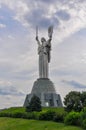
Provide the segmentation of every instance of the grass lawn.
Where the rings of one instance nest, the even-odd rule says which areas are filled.
[[[15,118],[17,119],[14,118],[0,117],[0,130],[81,130],[83,129],[78,127],[72,126],[67,126],[62,123],[58,123],[50,121],[43,121],[33,120],[19,119]]]
[[[3,112],[10,113],[8,112],[12,113],[19,112],[23,112],[24,113],[25,112],[25,108],[23,107],[13,107],[6,109],[2,110]],[[60,113],[64,112],[64,108],[60,107],[62,108],[58,108],[48,107],[45,108],[44,106],[42,109],[42,111],[46,111],[51,110],[58,111]]]
[[[9,113],[10,112],[11,113],[20,112],[24,113],[25,112],[25,108],[23,107],[13,107],[5,109],[4,109],[0,111],[1,112]]]

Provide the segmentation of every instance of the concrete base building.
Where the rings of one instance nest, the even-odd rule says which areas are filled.
[[[27,95],[25,100],[24,105],[26,107],[30,101],[33,95],[35,95],[39,97],[41,102],[41,105],[44,107],[62,107],[62,103],[60,95],[56,93],[55,88],[53,82],[46,78],[42,79],[44,78],[39,78],[41,79],[37,79],[37,81],[35,81],[32,89],[31,94],[29,94]]]

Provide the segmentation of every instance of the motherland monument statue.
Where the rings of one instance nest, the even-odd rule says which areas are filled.
[[[46,42],[46,40],[43,36],[41,39],[41,44],[38,38],[38,28],[36,28],[37,32],[36,30],[36,40],[38,44],[38,48],[39,60],[39,78],[48,78],[48,65],[50,61],[50,57],[51,45],[52,36],[53,30],[53,26],[50,26],[48,30],[48,34],[49,38]]]
[[[38,34],[38,27],[36,27],[36,39],[38,46],[39,63],[39,78],[34,82],[32,90],[30,94],[27,94],[24,104],[25,108],[27,106],[33,96],[34,95],[38,96],[40,98],[41,104],[44,107],[62,107],[62,103],[60,95],[56,93],[56,91],[53,83],[49,78],[49,65],[51,58],[51,43],[53,31],[53,26],[50,26],[48,29],[48,37],[49,37],[47,41],[44,37],[41,38],[41,42],[39,41]]]

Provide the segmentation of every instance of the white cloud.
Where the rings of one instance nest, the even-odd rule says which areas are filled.
[[[47,1],[35,1],[31,2],[30,0],[29,1],[19,0],[20,1],[15,0],[9,1],[11,0],[1,0],[1,3],[3,3],[7,5],[10,8],[15,11],[16,14],[14,18],[19,21],[24,25],[27,26],[32,24],[32,27],[34,27],[34,24],[38,24],[40,26],[44,25],[43,24],[43,20],[45,23],[46,21],[45,26],[48,21],[48,24],[51,23],[55,24],[56,27],[55,32],[59,37],[55,38],[55,42],[56,41],[60,42],[61,41],[66,37],[67,37],[71,34],[76,32],[81,29],[81,28],[86,27],[86,2],[85,0],[81,1],[74,0],[70,1],[69,0],[63,1],[65,0],[60,1],[60,0],[52,2],[53,1],[49,1],[49,6],[47,6]],[[60,9],[60,11],[64,11],[66,12],[70,15],[70,19],[66,21],[62,20],[57,14],[56,16],[56,12],[59,12]],[[34,14],[36,11],[42,14],[38,14]],[[60,22],[60,24],[58,24],[57,25],[56,20]],[[28,20],[27,22],[26,16],[28,16]],[[32,13],[34,10],[35,12],[32,15]],[[43,19],[42,20],[42,21],[39,20]],[[38,16],[36,15],[40,15]],[[35,19],[35,23],[34,22]],[[49,19],[46,19],[47,18]],[[45,19],[47,20],[44,20]]]
[[[12,35],[8,35],[8,38],[11,39],[15,39]]]
[[[6,80],[2,79],[0,79],[0,106],[1,104],[0,109],[3,108],[5,108],[13,106],[18,106],[18,104],[22,105],[25,95],[24,90],[23,92],[21,88],[17,88],[13,86],[13,82],[11,81]]]
[[[6,80],[4,80],[0,79],[0,86],[3,86],[1,87],[6,86],[11,86],[12,84],[10,81]]]
[[[24,15],[28,13],[29,13],[29,9],[26,3],[22,2],[23,1],[18,1],[16,8],[16,17],[15,15],[14,19],[17,20],[23,24],[23,25],[28,26],[28,24],[24,18]]]
[[[5,24],[1,24],[0,22],[0,28],[6,28],[6,25]]]

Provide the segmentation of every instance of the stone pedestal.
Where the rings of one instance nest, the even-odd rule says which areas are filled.
[[[33,95],[35,95],[39,97],[41,101],[41,105],[44,107],[62,107],[62,103],[61,98],[59,94],[56,94],[55,88],[53,82],[51,81],[47,78],[39,78],[38,80],[37,78],[37,81],[35,81],[31,92],[32,93],[27,95],[25,100],[24,105],[26,107],[30,101]]]

